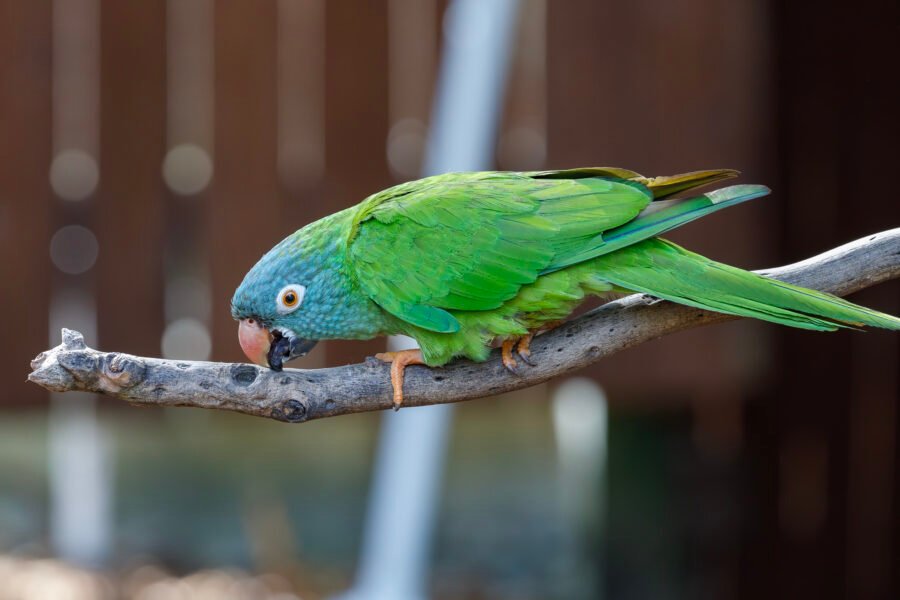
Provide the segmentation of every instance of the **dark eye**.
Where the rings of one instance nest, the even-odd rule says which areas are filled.
[[[285,306],[290,307],[294,306],[297,301],[297,296],[293,291],[289,291],[284,294],[283,298],[283,302]]]

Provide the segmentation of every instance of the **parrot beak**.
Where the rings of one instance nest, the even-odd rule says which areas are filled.
[[[305,356],[316,344],[318,340],[308,340],[292,335],[287,335],[276,329],[271,332],[253,319],[242,319],[239,324],[239,338],[240,344],[245,354],[252,362],[261,366],[266,366],[275,371],[282,371],[283,363],[295,358]]]
[[[273,338],[272,334],[256,320],[252,319],[241,319],[239,322],[239,340],[241,348],[249,360],[254,363],[261,366],[268,366],[268,356]]]

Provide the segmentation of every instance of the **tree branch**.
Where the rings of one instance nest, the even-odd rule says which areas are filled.
[[[350,413],[387,409],[393,405],[388,365],[369,357],[364,363],[316,370],[286,369],[281,373],[247,364],[165,360],[89,349],[79,332],[63,329],[63,343],[32,360],[29,380],[53,392],[82,391],[105,393],[137,405],[188,406],[228,410],[290,422],[299,422]],[[734,318],[634,295],[609,303],[535,339],[530,347],[536,366],[523,368],[520,375],[508,374],[496,353],[485,363],[458,361],[438,369],[413,366],[407,369],[404,406],[418,406],[462,401],[528,387],[579,369],[619,351],[670,333]],[[900,228],[872,235],[795,264],[760,272],[770,277],[840,295],[844,295],[900,276]]]

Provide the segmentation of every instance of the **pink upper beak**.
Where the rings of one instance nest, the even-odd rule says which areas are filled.
[[[271,333],[254,319],[242,319],[239,323],[239,340],[241,348],[250,361],[256,364],[264,367],[268,367],[268,354],[273,337]]]

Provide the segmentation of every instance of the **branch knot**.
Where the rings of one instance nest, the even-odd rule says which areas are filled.
[[[304,399],[289,399],[278,405],[273,407],[271,415],[274,419],[285,422],[294,423],[299,423],[307,420],[308,416],[308,402]]]

